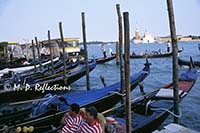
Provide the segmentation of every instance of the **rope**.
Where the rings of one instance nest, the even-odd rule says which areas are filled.
[[[116,94],[122,96],[123,97],[127,94],[120,93],[115,91],[109,93],[112,94]]]
[[[150,108],[155,111],[158,110],[162,110],[166,111],[172,115],[178,118],[180,118],[182,115],[180,107],[179,110],[179,115],[177,115],[168,109],[164,108]]]

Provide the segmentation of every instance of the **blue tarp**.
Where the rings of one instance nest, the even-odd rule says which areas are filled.
[[[61,97],[65,99],[67,103],[67,104],[61,101],[60,102],[58,98],[55,94],[54,96],[49,95],[47,95],[51,98],[45,101],[42,101],[34,106],[32,114],[34,114],[34,116],[38,115],[47,111],[48,111],[49,104],[50,105],[55,105],[59,107],[59,111],[61,111],[68,110],[70,105],[73,103],[76,103],[82,106],[89,103],[96,101],[108,95],[113,92],[119,92],[120,90],[120,82],[118,82],[116,83],[111,85],[104,88],[89,91],[73,93],[61,95]],[[146,71],[142,71],[140,72],[135,74],[130,77],[130,81],[132,85],[140,76],[148,74],[148,72]]]
[[[196,73],[196,69],[193,68],[189,70],[185,73],[182,73],[180,76],[179,80],[188,81],[192,81],[197,79],[198,77],[198,75]]]

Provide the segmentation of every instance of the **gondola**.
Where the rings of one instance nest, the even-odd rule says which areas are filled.
[[[29,119],[22,121],[24,122],[7,123],[8,128],[0,130],[0,132],[4,130],[11,131],[11,130],[15,130],[17,127],[32,126],[34,127],[34,132],[41,132],[44,130],[48,130],[48,128],[52,128],[54,126],[58,126],[61,118],[64,114],[69,108],[70,104],[75,103],[79,104],[82,107],[95,106],[99,112],[101,112],[108,109],[112,107],[119,102],[124,95],[125,94],[120,94],[120,82],[118,82],[111,85],[101,89],[93,90],[85,92],[81,92],[61,95],[60,97],[55,96],[52,98],[55,98],[48,103],[49,104],[54,106],[51,106],[55,109],[49,108],[45,108],[50,106],[43,104],[42,103],[42,107],[40,103],[36,103],[40,106],[35,106],[38,108],[33,108],[34,112],[39,112],[40,115],[36,117]],[[147,61],[143,70],[135,74],[134,74],[130,77],[131,81],[131,90],[132,90],[149,75],[150,71],[150,65]],[[42,114],[40,114],[40,109],[42,112]],[[45,127],[42,130],[41,127]]]
[[[53,62],[53,73],[52,70],[52,66],[49,64],[42,65],[42,67],[40,68],[35,69],[37,70],[32,69],[28,70],[18,73],[21,77],[32,78],[34,79],[39,78],[60,72],[61,70],[62,72],[64,68],[63,65],[63,61],[61,60],[57,60],[59,61]],[[67,61],[66,59],[66,68],[67,70],[71,69],[75,67],[79,64],[79,60],[77,58],[75,62],[72,62],[74,61],[68,59]],[[9,72],[5,74],[1,77],[2,79],[0,80],[0,84],[6,82],[4,81],[8,80],[17,73],[13,72],[9,71]]]
[[[62,86],[66,86],[65,82],[64,81],[64,76],[63,72],[56,75],[57,76],[54,75],[46,77],[43,78],[45,79],[40,79],[40,80],[36,82],[33,79],[33,81],[30,79],[25,79],[21,77],[17,77],[21,80],[17,80],[16,78],[16,81],[20,81],[20,83],[18,85],[17,83],[10,87],[13,87],[8,89],[10,90],[2,90],[0,93],[0,98],[1,96],[0,103],[5,103],[14,102],[31,99],[45,94],[51,92],[55,92],[52,86],[58,85],[57,86],[57,87]],[[66,73],[67,85],[69,85],[76,81],[82,77],[85,76],[86,72],[86,65],[84,64],[82,64],[70,70]],[[93,62],[89,63],[89,70],[92,71],[96,66],[96,64],[94,60]],[[48,86],[52,87],[51,88],[47,90],[43,90],[46,88],[50,88]],[[8,82],[8,85],[12,85],[12,83]],[[65,90],[62,90],[59,92],[63,91],[67,91]]]
[[[190,61],[188,61],[178,58],[178,64],[181,65],[190,66]],[[194,61],[194,65],[200,67],[200,61]]]
[[[172,113],[173,109],[173,85],[172,83],[153,91],[153,92],[146,94],[143,93],[143,95],[132,100],[131,105],[131,110],[132,120],[131,118],[132,126],[132,132],[141,133],[146,133],[151,132],[157,129],[167,117],[170,114],[174,114]],[[186,73],[182,73],[179,79],[178,86],[179,84],[179,103],[186,97],[192,88],[198,78],[196,70],[193,66]],[[115,120],[113,126],[115,127],[119,127],[118,124],[121,125],[125,125],[120,128],[114,128],[118,131],[116,132],[125,131],[126,133],[125,118],[126,114],[125,113],[125,105],[122,106],[114,109],[105,113],[104,116],[114,118]]]
[[[171,57],[172,56],[172,52],[166,53],[160,53],[156,52],[152,54],[135,55],[135,54],[130,55],[130,58],[164,58]],[[181,49],[177,51],[179,52],[177,53],[181,53],[183,50],[183,49]]]
[[[110,56],[97,58],[96,61],[97,64],[102,64],[106,62],[108,62],[116,58],[116,56],[117,55],[113,54]]]
[[[29,60],[29,63],[25,58],[21,58],[13,62],[9,62],[6,64],[4,64],[0,65],[0,70],[7,68],[11,69],[16,68],[22,67],[33,66],[34,65],[34,61],[33,60]],[[41,60],[41,63],[44,63],[50,60],[51,59],[45,59]],[[39,59],[36,59],[35,64],[38,65],[39,65],[40,61],[39,63]]]
[[[53,65],[53,72],[52,69],[47,65],[46,67],[46,65],[42,67],[42,70],[35,70],[37,71],[31,70],[20,73],[11,73],[5,74],[3,75],[1,80],[0,81],[0,92],[2,92],[4,88],[4,87],[8,82],[8,84],[12,84],[21,85],[26,83],[30,85],[31,84],[35,85],[36,81],[40,81],[38,80],[41,79],[44,81],[45,79],[49,79],[57,77],[62,74],[63,74],[64,67],[63,66],[63,61],[60,60],[54,64]],[[79,61],[78,58],[75,62],[71,61],[66,61],[66,69],[68,73],[71,69],[72,69],[78,66],[79,65]]]
[[[48,66],[43,68],[42,71],[35,72],[31,73],[30,72],[28,73],[21,73],[20,75],[27,78],[31,78],[36,80],[40,80],[38,79],[45,77],[43,76],[47,77],[51,75],[52,78],[52,75],[59,74],[57,73],[63,72],[64,68],[64,64],[63,61],[61,61],[57,62],[57,63],[53,65],[53,71],[52,73],[52,68]],[[69,61],[66,61],[66,70],[69,71],[74,68],[78,66],[79,65],[79,61],[77,58],[75,62],[71,61],[67,60]]]
[[[20,73],[25,71],[32,70],[34,69],[34,65],[32,64],[33,65],[22,66],[14,68],[5,68],[1,70],[0,71],[0,76],[4,76],[2,75],[9,72],[9,71],[16,72]],[[41,64],[44,66],[45,65],[50,65],[51,61],[49,60]],[[59,57],[57,57],[53,59],[54,64],[55,63],[59,61]],[[39,64],[37,64],[36,66],[38,69],[39,65]]]

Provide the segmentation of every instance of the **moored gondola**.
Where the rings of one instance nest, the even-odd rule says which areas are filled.
[[[141,133],[151,132],[157,129],[167,117],[170,113],[178,117],[181,117],[176,115],[172,112],[174,107],[173,102],[173,85],[172,83],[153,91],[153,92],[147,94],[143,94],[143,95],[132,100],[131,107],[132,113],[131,111],[132,119],[131,118],[132,126],[132,132]],[[195,68],[190,68],[186,73],[182,73],[179,79],[178,86],[179,84],[179,102],[181,102],[188,94],[192,88],[196,81],[198,76]],[[105,116],[108,117],[108,116],[115,119],[114,124],[110,124],[117,130],[115,130],[116,132],[120,131],[124,131],[126,130],[126,126],[122,126],[120,127],[122,128],[117,128],[121,125],[125,125],[126,121],[125,120],[126,113],[125,115],[125,105],[122,106],[114,109],[105,113]]]
[[[19,77],[21,76],[17,77],[21,80],[16,80],[19,81],[20,81],[18,85],[16,81],[14,85],[13,86],[9,81],[8,84],[4,84],[4,86],[6,90],[2,90],[0,93],[0,97],[1,97],[0,101],[1,105],[3,103],[17,102],[18,101],[26,100],[34,98],[41,96],[43,96],[47,93],[53,92],[55,93],[56,92],[55,89],[66,85],[64,82],[64,73],[63,72],[56,74],[45,77],[45,76],[39,80],[36,81],[31,79],[29,80]],[[67,81],[67,85],[69,85],[74,82],[81,78],[81,77],[85,76],[86,72],[86,67],[85,63],[74,68],[69,70],[66,74]],[[96,64],[94,60],[93,62],[89,63],[89,70],[92,71],[96,66]],[[66,89],[61,90],[62,91],[66,91]],[[25,85],[24,83],[25,81]]]
[[[190,66],[190,61],[188,61],[178,58],[178,64],[181,65]],[[194,63],[193,61],[194,65],[200,67],[200,61],[194,61]]]
[[[120,91],[120,82],[116,83],[101,89],[93,90],[86,92],[82,92],[70,94],[66,94],[59,96],[61,97],[54,96],[55,99],[49,101],[52,101],[48,103],[53,109],[47,107],[51,107],[50,106],[41,103],[40,102],[40,106],[36,106],[38,107],[33,110],[40,113],[38,114],[43,113],[42,114],[36,117],[19,122],[9,123],[5,124],[9,127],[5,129],[3,129],[8,131],[15,130],[17,127],[32,126],[34,127],[34,132],[41,132],[47,128],[41,129],[41,127],[47,127],[58,126],[61,118],[64,114],[69,108],[69,105],[73,103],[77,103],[82,107],[95,106],[99,112],[101,112],[108,109],[112,107],[119,102],[124,95],[119,93]],[[131,81],[131,90],[132,90],[149,75],[150,71],[149,63],[147,62],[144,67],[143,70],[135,74],[130,77]],[[41,112],[39,111],[44,110]],[[41,104],[43,105],[42,107]],[[54,110],[57,109],[59,110]]]
[[[1,70],[0,71],[0,76],[3,76],[3,74],[8,73],[10,71],[20,73],[25,71],[29,71],[34,69],[34,65],[26,65],[28,66],[23,66],[12,68],[5,68]],[[49,60],[47,61],[43,63],[42,62],[42,66],[45,66],[50,65],[51,61]],[[59,61],[59,58],[57,57],[53,59],[54,64],[55,63]],[[36,68],[39,68],[39,64],[38,65],[37,63]]]
[[[20,59],[18,61],[10,63],[12,62],[10,62],[6,64],[1,65],[3,64],[0,65],[0,70],[2,70],[6,68],[10,69],[14,69],[23,67],[34,66],[34,61],[29,62],[24,58],[22,58]],[[44,59],[46,60],[42,60],[41,63],[44,63],[49,61],[49,59]],[[39,61],[38,58],[35,62],[36,65],[39,65]]]

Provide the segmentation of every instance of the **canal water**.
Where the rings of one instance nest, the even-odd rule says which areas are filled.
[[[180,120],[180,124],[200,132],[200,77],[198,80],[187,97],[181,102],[180,107],[182,114]],[[149,92],[165,84],[172,82],[172,58],[158,58],[156,59],[149,59],[149,62],[152,63],[151,68],[151,74],[147,77],[143,83],[146,92]],[[97,89],[104,88],[100,80],[99,75],[104,76],[106,84],[109,85],[116,82],[120,81],[120,73],[119,66],[116,65],[116,59],[101,65],[97,65],[95,69],[90,73],[91,89]],[[184,47],[184,51],[179,55],[181,59],[189,60],[189,57],[192,56],[194,60],[200,61],[200,52],[198,49],[198,42],[189,42],[187,43],[179,42],[179,49]],[[161,50],[162,52],[166,52],[167,48],[167,44],[163,43],[164,44],[139,44],[137,45],[131,44],[130,54],[134,51],[137,54],[141,53],[141,51],[145,52],[146,50],[150,52],[154,50],[155,51]],[[143,68],[146,59],[131,59],[130,64],[131,75],[132,74],[139,71]],[[102,57],[103,55],[101,49],[101,45],[96,44],[94,45],[89,45],[88,48],[89,57],[92,58]],[[75,90],[86,90],[85,83],[85,79],[84,77],[70,86]],[[105,45],[108,55],[110,47],[112,50],[115,54],[115,44],[109,43]],[[137,88],[131,92],[132,98],[134,98],[140,95],[139,88]],[[173,117],[169,116],[167,120],[165,121],[163,125],[173,122]],[[179,73],[187,71],[188,68],[179,66]],[[200,69],[198,69],[198,75],[200,76]]]

